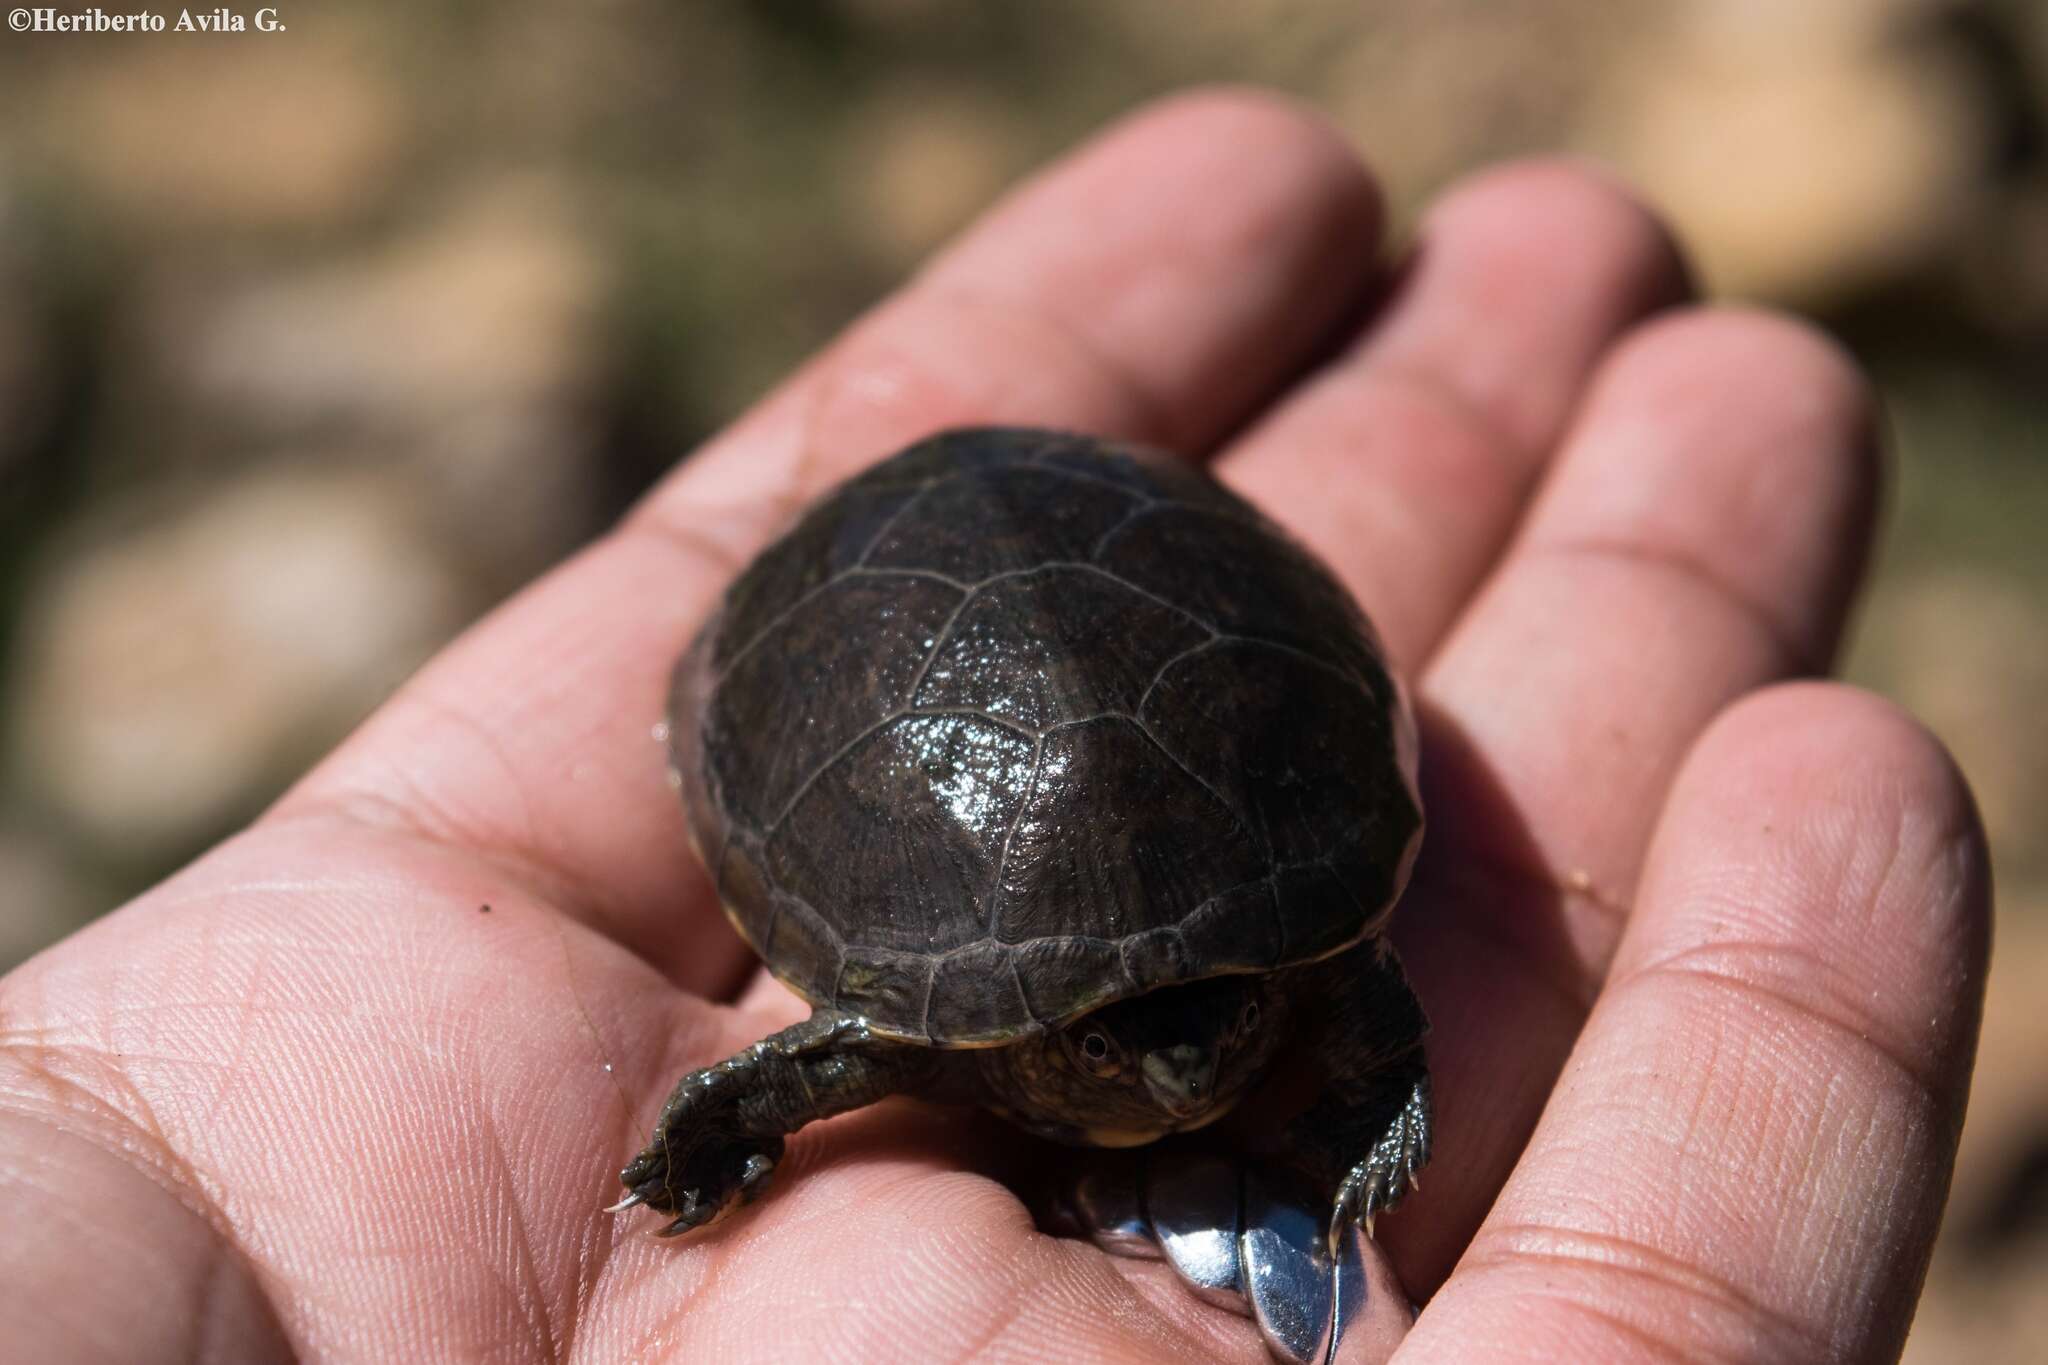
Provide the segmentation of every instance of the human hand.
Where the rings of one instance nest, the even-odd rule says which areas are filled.
[[[1251,1325],[1189,1297],[1163,1268],[1041,1235],[1002,1182],[1040,1152],[986,1118],[896,1102],[805,1130],[767,1199],[704,1237],[674,1245],[599,1212],[672,1080],[801,1014],[720,921],[650,738],[671,663],[726,581],[798,502],[935,427],[992,421],[1068,427],[1193,453],[1323,554],[1373,616],[1420,698],[1430,838],[1395,933],[1433,1023],[1437,1151],[1422,1188],[1378,1232],[1422,1312],[1402,1359],[1884,1358],[1901,1344],[1943,1201],[1967,1084],[1987,947],[1988,871],[1966,788],[1936,743],[1886,704],[1832,684],[1771,685],[1826,667],[1861,572],[1876,484],[1872,401],[1840,353],[1789,321],[1684,307],[1682,270],[1658,226],[1601,177],[1554,162],[1497,169],[1445,195],[1396,289],[1379,290],[1374,192],[1333,135],[1263,97],[1207,94],[1147,112],[1038,178],[656,490],[622,526],[473,629],[245,834],[0,982],[0,1166],[8,1191],[0,1296],[21,1359],[742,1359],[1259,1358]]]

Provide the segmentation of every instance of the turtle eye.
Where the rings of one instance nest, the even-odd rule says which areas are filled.
[[[1120,1072],[1122,1064],[1121,1048],[1101,1029],[1092,1029],[1076,1040],[1070,1040],[1069,1049],[1076,1063],[1086,1072],[1099,1078],[1113,1077]]]
[[[1252,1001],[1245,1004],[1241,1013],[1238,1032],[1240,1036],[1248,1036],[1256,1032],[1260,1023],[1260,1010],[1257,1001]]]

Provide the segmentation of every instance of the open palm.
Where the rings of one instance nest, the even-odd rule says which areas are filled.
[[[669,666],[726,581],[804,499],[909,440],[953,423],[1014,422],[1088,430],[1198,457],[1321,553],[1371,612],[1420,699],[1430,839],[1395,932],[1434,1024],[1438,1146],[1424,1186],[1379,1233],[1423,1311],[1403,1359],[1874,1359],[1900,1346],[1942,1204],[1967,1084],[1987,942],[1987,873],[1968,793],[1935,742],[1883,703],[1828,683],[1772,685],[1826,668],[1858,581],[1876,493],[1871,399],[1837,351],[1783,319],[1683,305],[1683,269],[1655,222],[1594,172],[1553,162],[1500,168],[1446,194],[1397,281],[1378,273],[1376,195],[1333,135],[1267,98],[1224,93],[1176,100],[1133,119],[1034,181],[653,493],[629,520],[453,645],[251,830],[0,982],[0,1319],[27,1359],[545,1360],[1259,1358],[1251,1325],[1187,1297],[1161,1268],[1041,1235],[1003,1182],[1039,1152],[987,1118],[897,1102],[816,1127],[794,1142],[773,1196],[703,1238],[675,1245],[599,1211],[674,1078],[800,1015],[726,928],[688,851],[654,738]]]

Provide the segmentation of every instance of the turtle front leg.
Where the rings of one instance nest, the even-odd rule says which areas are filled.
[[[1332,1194],[1330,1233],[1332,1247],[1349,1224],[1363,1221],[1370,1236],[1376,1216],[1397,1206],[1429,1159],[1432,1119],[1430,1081],[1422,1044],[1429,1024],[1390,946],[1370,940],[1325,961],[1297,969],[1303,979],[1290,985],[1291,998],[1317,1002],[1304,1025],[1303,1044],[1321,1052],[1325,1086],[1316,1101],[1288,1127],[1284,1140],[1293,1159]]]
[[[757,1199],[783,1152],[785,1136],[810,1122],[862,1107],[896,1093],[924,1088],[937,1066],[933,1050],[874,1037],[864,1019],[821,1009],[805,1020],[758,1042],[723,1061],[684,1076],[664,1106],[649,1144],[620,1174],[628,1193],[612,1210],[643,1204],[675,1218],[660,1234],[670,1236],[714,1223],[739,1205]]]

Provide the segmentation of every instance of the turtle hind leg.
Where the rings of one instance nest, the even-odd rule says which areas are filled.
[[[1393,1209],[1418,1182],[1418,1173],[1429,1159],[1432,1129],[1431,1087],[1423,1047],[1428,1022],[1390,947],[1369,941],[1327,960],[1296,969],[1304,977],[1294,997],[1317,1002],[1312,1015],[1303,1022],[1302,1044],[1321,1053],[1324,1083],[1316,1101],[1289,1125],[1283,1141],[1292,1158],[1330,1194],[1332,1242],[1353,1222],[1363,1222],[1371,1233],[1377,1214]]]
[[[785,1136],[812,1121],[859,1108],[895,1093],[924,1089],[936,1065],[931,1049],[876,1038],[859,1017],[821,1009],[808,1019],[756,1043],[729,1058],[684,1076],[662,1109],[649,1144],[619,1174],[628,1192],[613,1210],[643,1205],[674,1218],[661,1232],[665,1237],[710,1225],[761,1194],[783,1153]]]
[[[1377,1214],[1393,1209],[1419,1181],[1419,1170],[1428,1162],[1432,1120],[1429,1076],[1418,1055],[1406,1064],[1386,1071],[1373,1084],[1375,1103],[1365,1106],[1373,1112],[1365,1131],[1378,1134],[1337,1184],[1331,1211],[1332,1242],[1352,1223],[1362,1222],[1371,1236]]]

